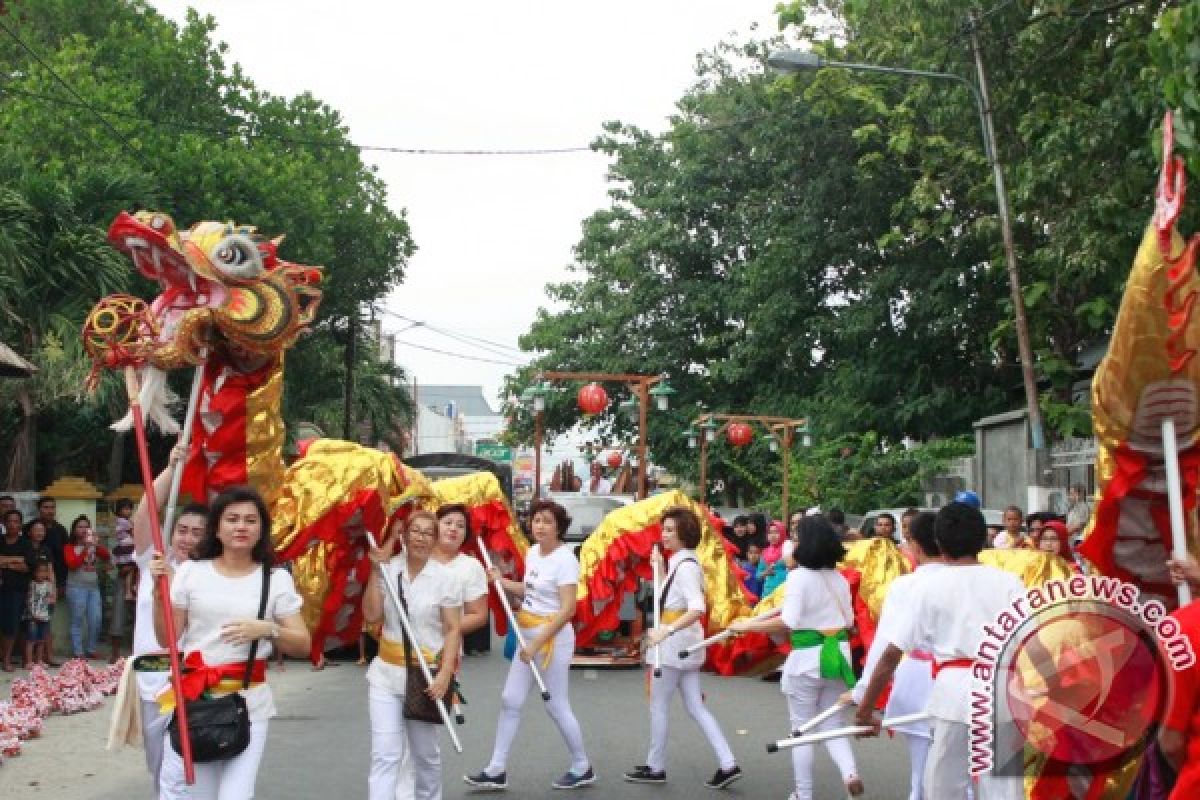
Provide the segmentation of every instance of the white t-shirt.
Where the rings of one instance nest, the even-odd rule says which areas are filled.
[[[996,619],[1011,602],[1024,594],[1024,586],[1013,574],[985,565],[948,566],[936,572],[933,580],[922,582],[913,597],[910,624],[893,631],[893,644],[908,653],[915,649],[928,649],[939,663],[965,658],[975,658],[986,625],[995,626]],[[969,701],[972,678],[971,669],[949,668],[940,671],[934,682],[928,706],[929,714],[946,721],[967,723],[970,715]]]
[[[696,559],[695,550],[681,549],[670,556],[662,579],[664,587],[673,574],[663,605],[663,611],[706,611],[706,604],[703,569]],[[659,648],[661,664],[668,667],[684,669],[699,669],[705,660],[705,651],[701,649],[691,654],[685,659],[679,659],[679,652],[700,642],[704,637],[702,621],[697,621],[667,638]],[[652,662],[653,649],[647,651],[647,660]]]
[[[487,594],[488,588],[486,573],[478,560],[464,553],[460,553],[450,561],[440,565],[449,572],[460,592],[460,605],[479,599]]]
[[[790,630],[833,630],[850,628],[853,624],[852,602],[848,583],[836,569],[813,570],[802,566],[790,571],[784,585],[784,600],[781,617]],[[782,668],[781,691],[793,694],[795,679],[801,676],[819,674],[820,647],[792,648]],[[848,661],[851,656],[849,642],[841,642],[840,647]]]
[[[540,543],[527,550],[524,577],[525,591],[522,609],[543,616],[553,615],[561,609],[559,587],[569,585],[577,585],[581,566],[568,545],[560,544],[548,555],[542,555]]]
[[[945,566],[940,561],[921,565],[912,573],[898,577],[888,587],[874,638],[864,663],[863,676],[852,691],[855,702],[860,702],[878,661],[888,646],[895,643],[896,632],[911,626],[916,595],[925,590],[926,584],[935,583]],[[885,717],[895,717],[925,711],[933,683],[930,663],[927,659],[911,657],[907,654],[895,671]],[[931,728],[928,722],[896,728],[900,732],[929,737]],[[931,643],[918,643],[916,650],[928,655]]]
[[[384,573],[390,585],[395,587],[399,578],[403,574],[403,594],[409,618],[419,645],[436,654],[442,650],[444,642],[441,614],[442,608],[457,608],[461,606],[461,589],[453,574],[443,565],[430,558],[414,578],[409,578],[406,555],[396,555],[384,567]],[[407,669],[403,666],[389,664],[376,656],[367,673],[367,680],[374,687],[400,695],[405,691]],[[404,638],[401,622],[389,595],[385,593],[383,637],[401,644]]]
[[[188,611],[187,623],[180,640],[180,647],[184,654],[199,650],[206,664],[212,665],[236,663],[244,664],[249,655],[251,644],[234,645],[221,640],[221,627],[227,623],[239,620],[251,620],[257,617],[262,585],[262,567],[242,577],[232,578],[221,575],[216,571],[213,560],[206,560],[184,562],[177,568],[171,584],[171,602],[176,609]],[[295,590],[292,575],[278,569],[271,572],[264,620],[277,622],[300,612],[303,602]],[[243,691],[252,720],[266,719],[276,714],[269,686],[265,684]],[[272,652],[270,640],[264,639],[259,641],[256,658],[268,659]]]
[[[131,657],[164,652],[166,648],[159,644],[154,625],[154,593],[156,589],[154,579],[150,572],[149,566],[155,551],[150,547],[136,555],[135,560],[139,570],[139,579],[136,596],[135,617]],[[148,702],[155,700],[169,682],[170,672],[141,672],[136,675],[141,699]]]

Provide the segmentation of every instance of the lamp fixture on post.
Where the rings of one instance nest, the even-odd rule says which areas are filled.
[[[698,444],[698,439],[699,433],[694,426],[689,426],[683,433],[687,440],[689,449],[695,449]]]
[[[649,395],[655,399],[657,410],[666,412],[669,408],[669,397],[677,392],[669,384],[665,373],[660,376],[660,383],[649,390]]]
[[[979,16],[973,11],[967,24],[978,84],[954,73],[921,70],[828,60],[815,53],[799,50],[775,51],[768,56],[767,63],[772,69],[791,73],[829,68],[953,81],[967,88],[975,101],[980,121],[985,156],[992,169],[997,202],[997,211],[1005,253],[1010,292],[1030,429],[1031,441],[1034,450],[1044,450],[1045,443],[1024,300],[1016,258],[1005,182],[996,146],[988,87],[977,36]]]
[[[771,452],[778,452],[779,448],[779,438],[775,433],[770,433],[765,437],[768,443],[769,448]]]
[[[704,421],[700,426],[703,432],[704,441],[711,444],[715,439],[717,431],[720,426],[710,418]]]

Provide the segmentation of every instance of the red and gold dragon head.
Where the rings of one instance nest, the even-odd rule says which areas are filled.
[[[167,433],[178,429],[165,410],[165,371],[205,363],[219,363],[238,373],[250,373],[280,359],[282,354],[312,322],[320,302],[321,268],[293,264],[278,258],[277,249],[281,239],[267,240],[252,227],[212,221],[199,222],[181,232],[169,215],[159,211],[120,212],[109,228],[108,237],[113,246],[130,255],[141,274],[159,284],[162,292],[148,305],[127,296],[115,295],[98,302],[84,327],[84,342],[96,363],[111,367],[134,363],[145,368],[143,404],[152,420]],[[128,419],[117,425],[127,429]]]
[[[316,287],[322,277],[320,269],[286,262],[276,256],[280,239],[268,240],[258,235],[253,227],[211,221],[199,222],[181,233],[169,215],[155,211],[140,211],[135,214],[120,213],[109,228],[108,239],[118,249],[130,255],[139,271],[162,287],[162,292],[151,304],[150,311],[157,324],[157,341],[146,349],[147,362],[163,371],[203,362],[205,350],[220,351],[233,363],[252,368],[287,348],[313,320],[322,294]]]

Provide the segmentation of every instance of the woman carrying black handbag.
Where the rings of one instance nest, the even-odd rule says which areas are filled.
[[[417,510],[409,518],[403,534],[403,552],[393,558],[392,552],[399,544],[395,535],[369,556],[383,568],[373,570],[363,597],[363,614],[367,623],[384,622],[379,652],[367,672],[371,737],[372,743],[368,787],[370,800],[394,800],[402,761],[406,754],[412,758],[415,800],[439,800],[443,796],[437,713],[431,701],[445,696],[451,684],[461,643],[462,592],[450,570],[430,558],[438,525],[432,513]],[[394,587],[416,637],[416,646],[408,640],[395,607],[385,596],[384,578]],[[432,683],[425,688],[422,674],[416,666],[417,649],[436,673]]]
[[[288,573],[271,569],[270,518],[264,501],[252,487],[236,487],[223,492],[212,502],[204,536],[196,548],[193,560],[173,569],[159,553],[150,563],[151,574],[169,576],[172,611],[185,669],[184,684],[192,738],[197,747],[194,786],[186,785],[182,759],[174,746],[165,747],[159,790],[161,799],[210,798],[217,800],[247,800],[253,797],[258,767],[264,751],[269,720],[276,712],[271,691],[265,680],[266,662],[275,647],[294,657],[307,657],[311,639],[300,615],[302,602]],[[162,600],[155,594],[155,630],[161,644],[165,639]],[[159,700],[164,709],[173,708],[177,699],[169,688]]]

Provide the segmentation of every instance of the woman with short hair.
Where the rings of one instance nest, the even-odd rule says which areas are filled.
[[[661,543],[669,558],[663,571],[662,556],[656,549],[650,557],[657,561],[664,576],[662,589],[653,600],[660,610],[660,625],[647,633],[647,657],[659,645],[661,674],[651,679],[651,742],[645,765],[638,766],[624,775],[627,782],[661,784],[667,781],[665,769],[670,702],[677,691],[681,694],[685,709],[700,728],[718,760],[718,770],[705,784],[708,788],[723,789],[739,779],[742,773],[717,721],[705,706],[700,686],[699,671],[706,659],[703,647],[685,657],[680,656],[681,650],[696,646],[704,637],[702,620],[706,610],[704,572],[694,553],[702,537],[702,530],[695,514],[681,506],[665,511],[661,523]]]
[[[854,688],[855,678],[850,663],[849,630],[854,625],[849,584],[836,568],[846,552],[830,522],[820,514],[801,519],[796,545],[792,555],[798,566],[789,572],[784,588],[784,601],[781,616],[763,620],[739,619],[729,627],[738,633],[790,634],[792,648],[782,669],[781,689],[787,698],[791,727],[795,730],[822,711],[834,705],[847,688]],[[847,790],[853,797],[862,794],[864,789],[849,742],[845,737],[826,741],[826,748],[840,771]],[[792,747],[795,789],[789,800],[813,800],[813,746]],[[835,716],[815,727],[813,733],[839,726]]]
[[[439,800],[443,796],[438,726],[434,723],[405,718],[403,712],[410,664],[416,664],[417,655],[402,625],[398,610],[387,596],[382,580],[395,587],[397,599],[403,604],[420,652],[435,675],[425,692],[433,699],[443,699],[452,681],[461,640],[461,591],[452,572],[430,557],[437,535],[437,522],[432,512],[416,511],[408,519],[399,536],[394,534],[383,546],[370,552],[371,559],[383,569],[373,569],[363,599],[363,618],[370,624],[383,621],[379,651],[368,670],[371,753],[368,790],[370,800],[394,800],[405,754],[410,756],[413,769],[413,796],[418,800]],[[403,552],[393,556],[398,537],[403,539]]]
[[[205,797],[230,800],[253,798],[257,772],[265,747],[269,719],[277,713],[265,674],[267,661],[274,647],[297,658],[306,655],[312,641],[300,614],[302,603],[290,575],[281,570],[273,570],[269,512],[260,494],[249,486],[229,488],[213,499],[203,535],[193,553],[193,559],[174,567],[158,552],[150,562],[151,575],[169,577],[171,610],[183,660],[192,671],[205,673],[205,679],[197,688],[197,696],[184,696],[187,701],[196,700],[202,690],[216,696],[238,692],[245,698],[250,722],[250,743],[244,751],[229,759],[195,764],[195,784],[187,786],[182,758],[172,745],[165,747],[160,784],[162,799]],[[155,632],[160,645],[167,641],[164,611],[159,592],[154,592]],[[169,687],[159,699],[160,707],[173,709],[179,700]],[[242,687],[253,642],[258,641],[248,689]],[[268,589],[264,617],[257,618],[265,580]]]
[[[595,775],[584,749],[581,729],[568,700],[568,678],[575,647],[575,634],[571,623],[576,607],[576,590],[579,578],[579,562],[561,538],[570,525],[570,518],[562,505],[543,499],[532,506],[531,530],[536,544],[526,552],[524,581],[505,580],[499,570],[493,569],[489,576],[492,581],[500,580],[505,590],[524,599],[516,619],[527,644],[512,661],[502,695],[495,744],[489,765],[477,775],[463,777],[473,787],[490,790],[507,789],[507,764],[510,748],[519,727],[521,709],[534,682],[530,661],[535,658],[550,696],[546,708],[571,754],[571,763],[566,773],[551,785],[556,789],[575,789],[595,783]]]

